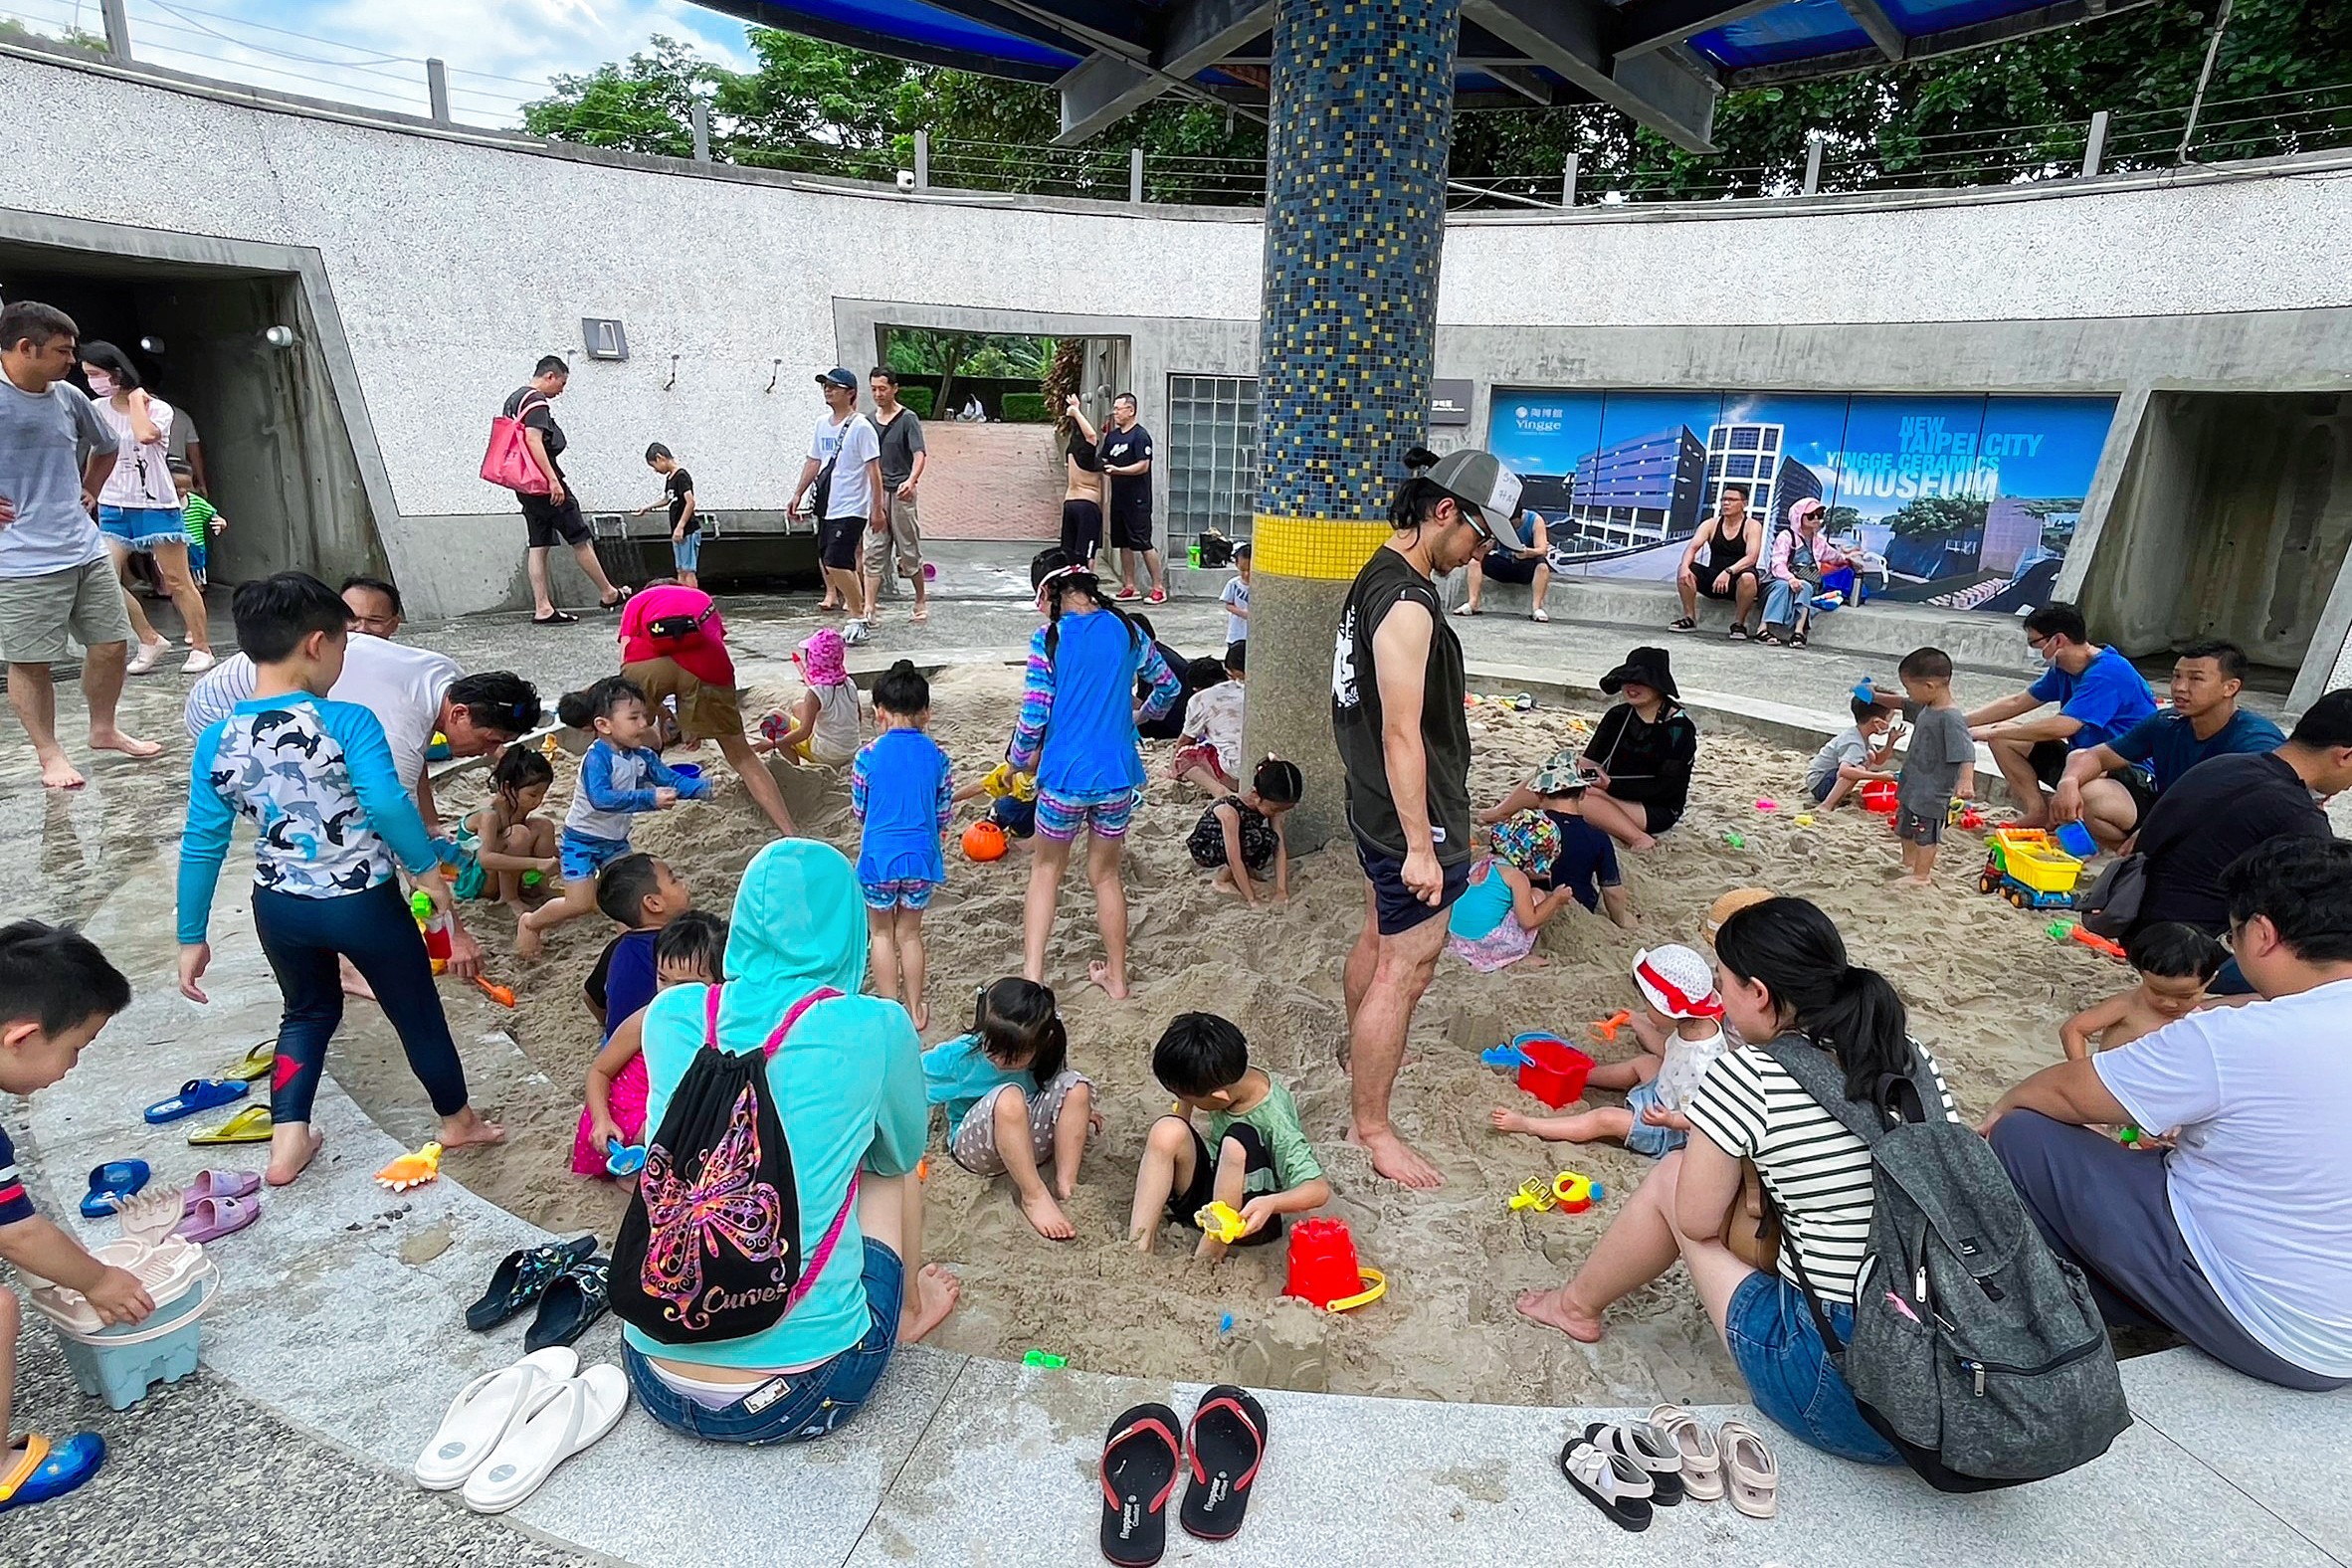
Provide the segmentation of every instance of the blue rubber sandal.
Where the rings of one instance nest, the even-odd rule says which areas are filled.
[[[96,1475],[105,1462],[106,1450],[103,1438],[94,1432],[83,1432],[54,1446],[38,1434],[28,1435],[26,1458],[0,1478],[0,1513],[48,1501],[76,1490]]]
[[[123,1202],[141,1191],[151,1178],[151,1169],[146,1161],[134,1159],[106,1162],[90,1173],[89,1191],[80,1203],[80,1211],[85,1218],[98,1219],[113,1214]]]
[[[224,1078],[188,1079],[174,1097],[147,1106],[144,1112],[145,1120],[151,1124],[161,1124],[244,1098],[249,1091],[250,1084],[242,1080]]]

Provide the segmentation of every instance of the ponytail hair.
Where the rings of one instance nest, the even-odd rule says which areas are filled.
[[[560,697],[557,708],[558,719],[566,728],[589,729],[597,719],[607,717],[626,700],[634,700],[642,704],[647,701],[644,690],[628,678],[616,675],[603,678],[582,690],[565,693]]]
[[[1006,978],[979,989],[976,995],[973,1033],[979,1038],[985,1056],[1002,1067],[1025,1063],[1036,1084],[1042,1088],[1063,1072],[1067,1063],[1067,1031],[1058,1014],[1055,995],[1051,988],[1020,978]]]
[[[1046,652],[1049,663],[1057,653],[1064,595],[1072,593],[1084,594],[1098,610],[1108,611],[1125,630],[1130,648],[1140,649],[1146,640],[1133,617],[1129,616],[1102,590],[1099,579],[1088,564],[1076,560],[1058,547],[1050,547],[1037,553],[1031,564],[1032,583],[1039,596],[1039,610],[1048,620]]]
[[[1426,472],[1438,462],[1437,455],[1424,447],[1415,446],[1405,454],[1404,463],[1410,476],[1398,490],[1391,503],[1389,518],[1392,529],[1416,528],[1428,522],[1441,502],[1454,498],[1449,491],[1429,479]]]
[[[1715,950],[1724,968],[1742,981],[1761,982],[1796,1032],[1837,1060],[1845,1072],[1847,1099],[1863,1104],[1875,1103],[1880,1082],[1888,1077],[1908,1078],[1913,1060],[1904,1005],[1886,979],[1874,970],[1851,964],[1842,938],[1827,914],[1807,899],[1776,896],[1741,909],[1726,920],[1715,936]]]

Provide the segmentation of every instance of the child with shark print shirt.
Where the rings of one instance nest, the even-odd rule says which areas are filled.
[[[308,1124],[326,1051],[343,1011],[337,957],[347,957],[368,981],[439,1114],[444,1149],[499,1140],[504,1132],[473,1109],[423,941],[393,872],[396,854],[437,907],[447,908],[452,894],[414,801],[399,781],[382,725],[364,706],[325,699],[343,665],[349,614],[335,591],[308,573],[288,572],[240,586],[234,602],[239,647],[257,667],[256,691],[197,737],[178,877],[179,988],[196,1003],[208,1000],[198,984],[212,958],[207,933],[212,899],[237,816],[257,826],[253,924],[285,998],[272,1080],[270,1184],[290,1184],[314,1157],[322,1139]]]

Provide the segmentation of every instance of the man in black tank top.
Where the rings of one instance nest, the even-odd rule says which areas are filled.
[[[1723,486],[1718,510],[1700,523],[1681,557],[1677,581],[1683,615],[1669,624],[1669,631],[1695,631],[1698,596],[1734,603],[1735,618],[1729,634],[1733,640],[1748,640],[1749,619],[1756,606],[1760,582],[1758,567],[1762,552],[1763,528],[1747,509],[1748,491],[1737,484]]]

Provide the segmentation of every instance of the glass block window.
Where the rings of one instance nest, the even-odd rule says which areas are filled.
[[[1255,377],[1226,377],[1177,374],[1169,378],[1169,428],[1165,445],[1169,485],[1171,540],[1213,528],[1236,541],[1250,537],[1258,486],[1258,383]]]

